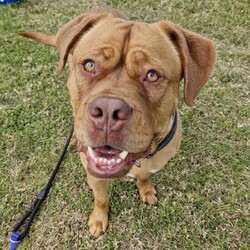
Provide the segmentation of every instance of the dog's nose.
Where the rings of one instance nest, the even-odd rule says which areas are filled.
[[[132,108],[124,101],[120,99],[108,97],[99,97],[90,102],[90,103],[88,107],[88,114],[90,119],[93,123],[96,129],[103,130],[103,131],[108,132],[112,131],[119,130],[126,121],[128,121],[131,116],[132,110]]]

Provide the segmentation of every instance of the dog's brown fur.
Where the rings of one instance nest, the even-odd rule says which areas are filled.
[[[68,59],[70,72],[67,84],[71,99],[75,122],[75,138],[85,147],[95,147],[99,145],[105,145],[106,135],[94,128],[87,115],[88,103],[100,96],[106,96],[123,100],[132,107],[133,113],[129,120],[121,129],[110,134],[108,138],[109,142],[113,147],[136,154],[146,150],[151,144],[151,150],[155,148],[160,139],[164,137],[171,128],[171,118],[178,105],[179,97],[179,82],[184,77],[184,95],[186,104],[192,106],[197,95],[210,76],[215,63],[215,49],[213,44],[210,40],[184,29],[170,22],[164,21],[151,24],[127,21],[123,15],[115,11],[104,9],[97,9],[77,17],[63,26],[55,36],[36,32],[21,32],[20,35],[40,41],[58,48],[60,53],[59,71],[63,70]],[[150,175],[160,170],[170,158],[175,155],[180,145],[181,137],[181,126],[180,119],[178,115],[178,127],[173,139],[167,146],[150,159],[143,158],[139,159],[141,167],[132,166],[129,173],[137,178],[137,184],[142,201],[153,205],[157,203],[156,191],[151,182]],[[108,223],[108,184],[109,180],[96,178],[88,172],[86,154],[81,151],[80,156],[83,164],[87,171],[88,181],[94,193],[95,198],[94,209],[89,218],[90,234],[97,238],[101,233],[106,231]],[[83,61],[90,58],[95,61],[96,71],[93,76],[83,71],[82,65]],[[162,78],[155,84],[144,80],[146,73],[152,68],[157,70]]]

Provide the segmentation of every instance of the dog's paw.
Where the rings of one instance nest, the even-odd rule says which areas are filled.
[[[158,201],[157,197],[156,196],[157,193],[154,187],[152,185],[151,187],[145,190],[144,189],[140,190],[139,188],[139,193],[142,201],[145,203],[149,203],[151,205],[156,205]]]
[[[143,202],[148,203],[151,205],[156,205],[158,201],[157,197],[156,196],[157,193],[150,179],[151,178],[143,179],[138,178],[137,180],[137,184],[140,196]]]
[[[93,211],[89,218],[88,227],[89,225],[89,231],[91,235],[95,238],[97,238],[103,233],[107,230],[108,222],[108,215],[106,214],[99,214],[94,211]]]

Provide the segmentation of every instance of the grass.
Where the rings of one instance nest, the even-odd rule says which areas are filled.
[[[0,249],[7,249],[9,232],[45,184],[55,164],[71,127],[72,118],[66,86],[67,72],[56,74],[58,55],[56,49],[34,42],[28,41],[17,36],[15,32],[27,30],[42,31],[55,33],[60,26],[75,16],[94,6],[105,5],[119,9],[131,19],[151,22],[163,19],[168,19],[188,29],[201,33],[214,40],[217,48],[218,58],[214,74],[197,99],[195,107],[189,109],[181,100],[180,109],[184,129],[181,149],[179,153],[161,173],[154,175],[153,180],[158,190],[159,204],[157,208],[142,204],[137,194],[135,182],[129,179],[113,181],[110,188],[110,225],[107,233],[98,240],[92,240],[88,232],[87,219],[93,205],[93,197],[86,181],[86,176],[76,153],[69,153],[55,181],[51,192],[34,221],[28,236],[18,249],[249,249],[250,242],[249,185],[250,181],[249,160],[250,133],[249,102],[249,45],[248,41],[249,15],[249,4],[247,0],[234,1],[210,0],[212,1],[170,0],[155,1],[149,0],[121,1],[117,0],[93,1],[78,0],[64,1],[23,1],[19,4],[0,6],[0,45],[1,68],[0,77],[0,159]]]

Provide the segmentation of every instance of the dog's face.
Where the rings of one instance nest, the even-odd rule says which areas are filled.
[[[125,175],[132,165],[132,161],[148,153],[152,142],[166,132],[171,117],[176,108],[178,100],[178,88],[181,75],[181,63],[177,50],[168,38],[160,30],[157,24],[131,23],[118,19],[108,17],[105,21],[99,22],[81,38],[74,50],[72,69],[69,81],[74,83],[77,87],[78,91],[77,101],[75,103],[75,134],[79,143],[89,150],[85,151],[89,162],[89,171],[96,176],[109,178]],[[99,162],[95,163],[93,157],[108,159],[98,168]],[[122,153],[123,157],[118,156]],[[92,151],[92,159],[90,156]]]
[[[211,42],[193,33],[188,32],[168,22],[162,22],[150,24],[127,21],[109,14],[92,14],[83,15],[75,19],[61,28],[53,41],[60,50],[60,61],[59,68],[63,69],[67,58],[69,59],[70,71],[68,86],[74,113],[74,132],[79,144],[79,150],[85,153],[88,161],[88,171],[93,175],[100,178],[112,178],[124,176],[129,170],[135,160],[146,156],[162,137],[166,134],[172,115],[177,108],[179,96],[179,82],[184,76],[185,84],[185,99],[188,105],[192,105],[194,98],[207,80],[212,70],[215,59],[214,49]],[[21,34],[42,41],[30,33]]]

